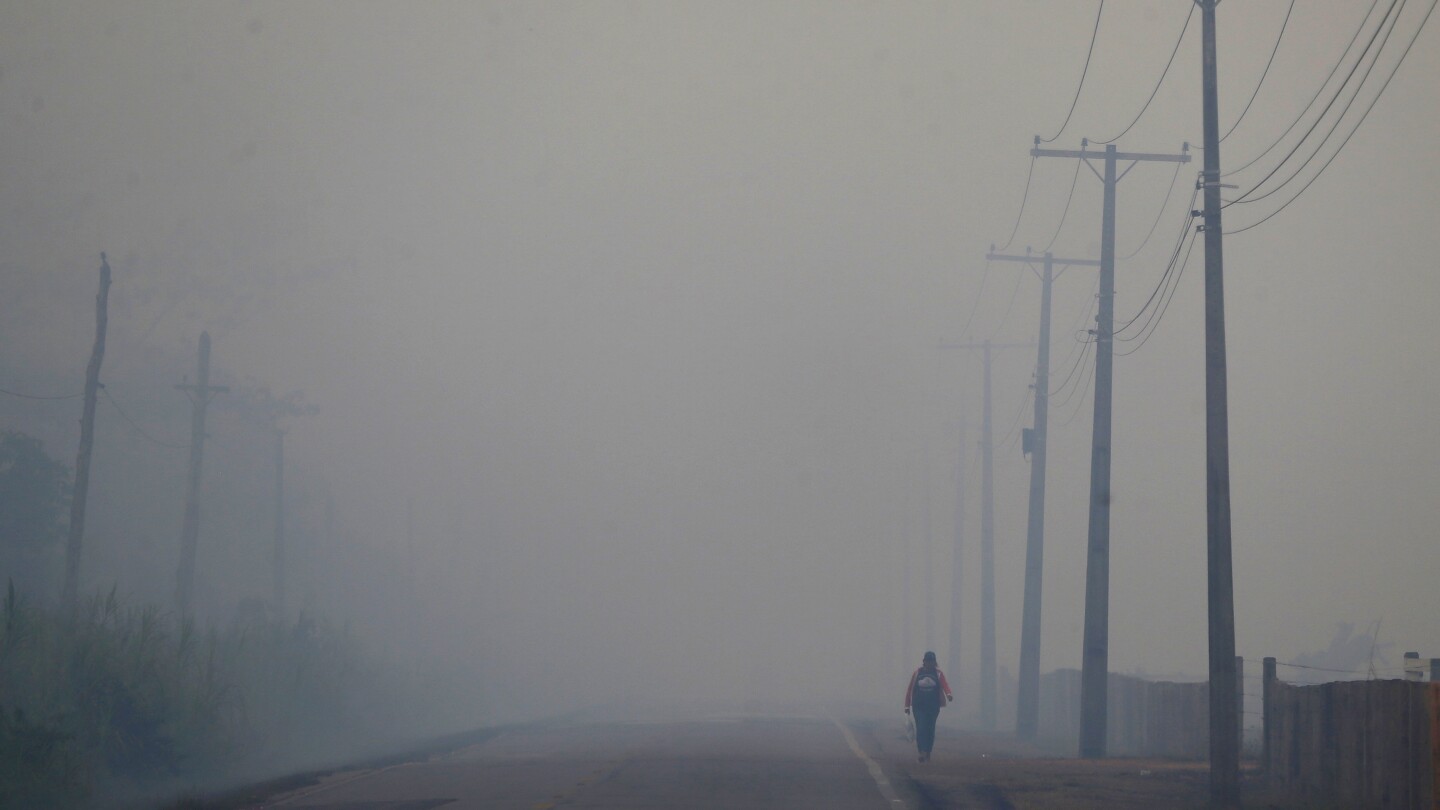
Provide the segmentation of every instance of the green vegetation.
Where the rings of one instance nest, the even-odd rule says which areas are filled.
[[[0,431],[0,572],[26,584],[33,592],[46,591],[53,586],[56,555],[65,536],[71,489],[71,472],[67,466],[49,456],[38,439],[16,431]]]
[[[362,751],[364,741],[394,735],[399,683],[361,657],[359,646],[346,632],[303,618],[291,625],[261,621],[199,631],[152,608],[126,608],[114,596],[87,599],[72,620],[17,596],[13,584],[8,587],[0,617],[0,807],[77,807],[100,800],[161,794],[275,771],[283,763],[315,763]]]

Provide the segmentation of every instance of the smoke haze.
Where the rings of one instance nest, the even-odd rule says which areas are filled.
[[[82,585],[170,605],[184,490],[184,450],[190,422],[181,383],[203,329],[214,339],[213,380],[238,392],[215,402],[196,583],[200,613],[220,622],[271,593],[270,433],[238,394],[299,392],[319,413],[286,419],[293,607],[334,617],[398,656],[473,684],[463,720],[498,721],[592,707],[834,700],[899,705],[901,681],[926,648],[945,650],[961,443],[966,443],[961,710],[973,712],[979,642],[979,353],[936,347],[962,341],[1035,342],[1039,284],[1026,268],[983,259],[1016,226],[1034,135],[1053,135],[1072,99],[1095,18],[1092,3],[697,3],[45,2],[0,9],[0,388],[44,394],[78,391],[93,334],[94,271],[104,250],[115,272],[103,382],[148,439],[109,407],[100,412]],[[1255,660],[1323,647],[1339,623],[1372,626],[1405,649],[1440,656],[1431,592],[1440,566],[1434,308],[1440,301],[1440,162],[1424,142],[1440,121],[1440,48],[1427,29],[1355,138],[1294,206],[1225,243],[1238,651]],[[1110,662],[1114,671],[1205,673],[1205,471],[1201,251],[1197,249],[1152,340],[1115,363]],[[1089,474],[1090,389],[1052,399],[1042,670],[1079,666]],[[1054,147],[1115,135],[1139,111],[1166,61],[1189,4],[1111,0],[1072,121]],[[1028,466],[1019,448],[1035,351],[997,350],[993,367],[999,664],[1013,672],[1018,656]],[[1360,20],[1364,3],[1299,3],[1256,103],[1222,148],[1227,167],[1257,155],[1299,114]],[[1119,184],[1118,254],[1132,252],[1170,199],[1146,249],[1117,267],[1117,320],[1132,317],[1161,278],[1200,159],[1186,167],[1142,163]],[[1073,161],[1038,160],[1011,253],[1053,242],[1056,255],[1099,257],[1100,183]],[[1286,2],[1221,7],[1221,132],[1238,118],[1270,55]],[[1193,22],[1167,79],[1122,149],[1171,153],[1200,138],[1198,22]],[[1089,325],[1095,270],[1076,266],[1055,283],[1053,389]],[[0,416],[71,464],[80,406],[4,399]],[[1227,231],[1253,223],[1289,195],[1226,210]],[[925,638],[927,559],[936,614]],[[1394,36],[1409,36],[1420,15],[1408,10]]]

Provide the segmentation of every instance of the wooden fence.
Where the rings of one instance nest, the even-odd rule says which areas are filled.
[[[1266,659],[1263,676],[1262,767],[1268,790],[1275,796],[1302,806],[1440,810],[1440,681],[1440,661],[1432,659],[1430,684],[1416,680],[1356,680],[1303,686],[1283,683],[1275,677],[1275,659]],[[1140,756],[1203,760],[1208,758],[1208,684],[1154,681],[1113,673],[1108,676],[1107,751],[1110,756]],[[1081,671],[1067,668],[1042,675],[1040,694],[1040,741],[1073,754],[1079,742]],[[1237,675],[1243,679],[1243,664],[1237,663]]]
[[[1186,759],[1208,759],[1208,684],[1152,681],[1112,672],[1108,677],[1107,754],[1114,756],[1147,756]],[[1042,676],[1040,695],[1041,739],[1059,749],[1073,752],[1078,745],[1080,709],[1080,671],[1072,669],[1061,669]]]
[[[1435,783],[1440,771],[1440,684],[1406,680],[1341,681],[1307,686],[1285,684],[1275,677],[1273,659],[1265,660],[1263,762],[1267,786],[1289,800],[1325,806],[1427,810],[1440,807],[1440,790]]]

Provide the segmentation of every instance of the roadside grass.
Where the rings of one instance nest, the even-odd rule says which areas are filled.
[[[175,795],[194,786],[248,777],[289,761],[318,761],[354,750],[361,741],[385,732],[394,714],[374,707],[398,704],[399,681],[364,655],[359,643],[344,630],[304,617],[293,623],[260,620],[202,629],[148,606],[127,607],[113,593],[84,600],[71,618],[18,597],[12,584],[0,605],[0,807],[69,808],[134,804],[144,796]]]

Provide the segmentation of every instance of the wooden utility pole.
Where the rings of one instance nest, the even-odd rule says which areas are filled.
[[[1085,140],[1080,150],[1040,149],[1038,135],[1031,156],[1081,159],[1104,184],[1098,311],[1095,335],[1095,397],[1093,418],[1091,472],[1081,696],[1080,757],[1103,758],[1106,748],[1108,661],[1109,557],[1113,351],[1115,233],[1116,190],[1119,180],[1141,162],[1155,161],[1188,163],[1189,154],[1173,155],[1119,152],[1114,144],[1107,145],[1103,153],[1089,149]],[[1104,159],[1103,172],[1095,169],[1090,159]],[[1130,161],[1124,172],[1117,172],[1117,161]]]
[[[284,494],[284,444],[285,430],[276,426],[274,430],[275,438],[275,521],[273,559],[274,592],[273,598],[276,620],[284,620],[286,605]]]
[[[1034,388],[1034,420],[1027,451],[1031,457],[1031,465],[1020,658],[1018,678],[1016,733],[1020,739],[1035,739],[1038,729],[1039,685],[1046,465],[1047,457],[1051,294],[1055,266],[1099,266],[1100,261],[1084,259],[1057,259],[1048,251],[1043,254],[1042,288],[1039,338]],[[993,247],[986,260],[1024,262],[1033,272],[1036,257],[1027,253],[1023,256],[994,254]]]
[[[192,426],[189,457],[186,504],[182,526],[180,560],[177,575],[177,610],[182,621],[192,617],[193,583],[199,528],[199,506],[206,409],[215,394],[229,392],[229,387],[209,385],[210,338],[207,332],[202,332],[199,343],[197,363],[197,385],[182,384],[175,387],[186,393],[192,404]]]
[[[903,504],[901,536],[902,540],[901,657],[908,661],[913,653],[911,633],[912,588],[911,555],[911,502],[907,491]]]
[[[96,306],[96,335],[87,369],[80,437],[72,495],[61,600],[66,611],[73,611],[77,604],[80,557],[82,550],[91,457],[94,437],[94,422],[98,395],[100,371],[104,355],[108,318],[108,293],[111,283],[111,272],[105,255],[102,251]]]
[[[1032,344],[995,344],[985,340],[981,343],[941,345],[941,349],[981,349],[983,358],[982,455],[981,554],[981,622],[981,665],[980,680],[981,702],[981,727],[985,730],[995,730],[997,713],[996,674],[994,534],[993,452],[991,377],[991,363],[992,349],[1029,348]]]
[[[961,695],[960,686],[962,631],[962,597],[964,593],[962,582],[966,491],[965,483],[966,465],[966,421],[962,411],[960,427],[960,447],[957,460],[955,522],[955,538],[952,557],[949,628],[949,647],[947,660],[950,673],[949,680],[957,701]]]
[[[995,631],[994,537],[993,448],[991,377],[991,343],[986,341],[983,348],[982,473],[982,572],[981,685],[981,727],[985,730],[994,730],[996,723],[996,654]]]
[[[925,627],[924,646],[928,652],[934,649],[935,627],[934,572],[934,547],[931,490],[932,479],[930,465],[930,456],[927,450],[925,455],[924,488],[922,495],[922,524],[924,536],[924,594],[925,604],[924,613]]]
[[[1207,577],[1209,644],[1209,727],[1211,803],[1216,806],[1229,807],[1239,806],[1239,724],[1234,708],[1238,700],[1235,655],[1228,439],[1228,399],[1223,284],[1223,271],[1215,11],[1220,0],[1196,0],[1202,9],[1203,35],[1202,42],[1204,170],[1202,176],[1204,202],[1205,284],[1206,451],[1207,463]]]
[[[315,406],[304,406],[300,404],[301,394],[295,393],[278,400],[266,396],[261,408],[269,415],[275,438],[274,453],[274,509],[273,582],[272,608],[277,619],[283,619],[287,609],[287,583],[286,568],[287,546],[285,526],[284,471],[284,442],[286,431],[280,427],[279,421],[282,417],[291,416],[310,415],[319,412]]]

